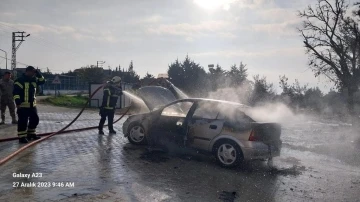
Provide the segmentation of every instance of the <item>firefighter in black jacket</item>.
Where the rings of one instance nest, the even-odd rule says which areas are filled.
[[[20,143],[28,143],[29,140],[33,139],[35,140],[41,138],[36,135],[36,128],[39,122],[39,118],[37,113],[36,102],[36,90],[39,85],[43,85],[45,82],[45,80],[41,73],[32,66],[28,66],[25,71],[26,72],[22,76],[15,80],[14,84],[13,97],[16,104],[18,117],[18,134]]]
[[[115,76],[108,82],[106,86],[104,86],[103,92],[103,99],[102,104],[100,108],[100,113],[101,119],[98,128],[100,136],[104,134],[103,129],[104,124],[106,120],[107,117],[108,119],[108,125],[109,133],[112,134],[116,134],[116,132],[113,128],[113,121],[115,112],[115,108],[119,97],[122,95],[121,82],[121,78],[117,76]]]

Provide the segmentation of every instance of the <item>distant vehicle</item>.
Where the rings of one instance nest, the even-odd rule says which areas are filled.
[[[228,167],[233,167],[238,165],[245,160],[266,160],[280,155],[282,141],[280,140],[281,132],[281,126],[276,123],[259,123],[255,121],[245,113],[249,107],[238,103],[216,100],[197,98],[193,98],[176,100],[170,91],[161,87],[152,86],[139,89],[139,95],[144,100],[150,111],[149,113],[139,114],[130,116],[123,124],[123,130],[124,134],[132,144],[138,145],[147,143],[147,138],[156,136],[157,144],[163,146],[170,142],[179,146],[200,151],[204,151],[214,155],[221,166]]]

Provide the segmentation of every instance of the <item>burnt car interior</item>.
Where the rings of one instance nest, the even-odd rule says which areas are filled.
[[[183,141],[184,133],[184,129],[186,126],[185,121],[188,114],[190,110],[193,105],[193,102],[185,101],[183,102],[179,102],[168,106],[164,108],[161,112],[161,114],[151,129],[151,133],[164,138],[168,141],[172,142],[174,141],[180,143],[184,142]]]

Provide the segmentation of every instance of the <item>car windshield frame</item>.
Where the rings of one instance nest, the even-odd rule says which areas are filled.
[[[169,104],[165,105],[157,109],[161,111],[161,116],[165,116],[167,115],[163,115],[164,110],[166,110],[166,108],[171,108],[177,110],[178,113],[173,113],[175,114],[179,114],[179,116],[177,117],[186,117],[194,103],[194,101],[188,100],[180,100],[173,102]],[[191,103],[191,105],[187,110],[186,108],[187,112],[184,112],[184,110],[181,106],[182,103]],[[181,116],[180,115],[181,113]]]

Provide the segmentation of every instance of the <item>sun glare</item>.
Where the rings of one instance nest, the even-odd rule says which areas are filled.
[[[198,5],[200,7],[204,9],[211,10],[222,8],[226,10],[230,9],[229,8],[229,4],[228,6],[229,1],[227,0],[194,0],[194,3]]]

